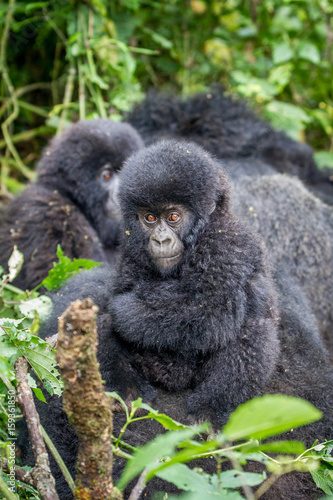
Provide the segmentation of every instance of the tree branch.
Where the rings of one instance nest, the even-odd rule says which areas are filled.
[[[17,394],[18,402],[25,416],[35,460],[35,465],[31,473],[34,480],[34,485],[39,492],[43,500],[59,500],[55,488],[55,482],[50,470],[48,455],[46,449],[42,435],[39,417],[34,402],[32,392],[27,380],[28,364],[24,357],[19,357],[15,363],[15,369],[17,380]]]
[[[92,500],[101,500],[122,499],[121,493],[113,486],[112,477],[112,423],[111,398],[105,394],[96,354],[97,348],[97,333],[94,319],[98,309],[89,298],[82,301],[78,300],[71,304],[59,319],[59,331],[56,355],[65,387],[63,397],[63,406],[70,422],[74,427],[79,440],[79,451],[78,451],[75,498],[88,498]]]

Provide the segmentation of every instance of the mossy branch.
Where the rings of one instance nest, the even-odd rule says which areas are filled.
[[[94,319],[98,309],[89,298],[82,301],[78,300],[71,304],[59,319],[59,333],[56,354],[65,386],[63,398],[64,409],[70,422],[74,427],[79,440],[79,447],[77,463],[75,498],[80,499],[86,498],[102,500],[122,499],[121,493],[113,486],[112,477],[112,413],[111,408],[112,400],[105,394],[96,354],[97,350],[97,333]]]

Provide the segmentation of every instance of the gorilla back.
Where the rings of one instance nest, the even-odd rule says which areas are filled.
[[[99,261],[105,261],[113,257],[112,253],[118,242],[119,220],[120,215],[117,201],[118,173],[126,157],[144,145],[135,130],[128,124],[117,124],[106,118],[79,122],[70,127],[58,137],[54,138],[45,150],[38,166],[38,175],[37,182],[26,189],[23,193],[10,203],[4,215],[4,220],[0,230],[0,263],[6,269],[8,259],[15,245],[23,252],[25,261],[23,268],[15,281],[16,285],[22,288],[32,288],[41,282],[56,259],[56,245],[60,244],[65,254],[72,258],[89,258]]]

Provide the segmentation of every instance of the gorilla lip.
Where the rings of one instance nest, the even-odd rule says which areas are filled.
[[[168,267],[174,262],[176,265],[180,259],[182,255],[182,254],[180,251],[179,253],[173,256],[169,257],[155,257],[155,263],[159,266],[163,265],[163,264],[168,266]]]

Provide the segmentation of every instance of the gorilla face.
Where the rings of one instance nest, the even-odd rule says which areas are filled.
[[[119,182],[119,177],[118,172],[115,171],[110,163],[107,163],[100,169],[97,176],[97,180],[101,186],[102,190],[107,192],[107,199],[105,205],[106,213],[109,218],[113,220],[120,220],[120,209],[118,196]]]
[[[139,210],[138,217],[144,232],[149,236],[148,250],[151,258],[155,265],[161,270],[166,271],[172,268],[181,261],[184,250],[184,246],[180,235],[184,233],[189,226],[189,222],[191,218],[189,211],[184,207],[180,205],[162,205],[159,210],[151,211],[148,209]]]

